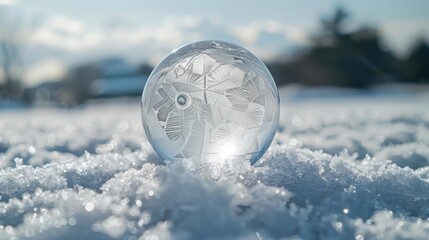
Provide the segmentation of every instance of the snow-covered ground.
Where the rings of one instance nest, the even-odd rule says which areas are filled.
[[[143,133],[138,99],[117,103],[92,103],[87,106],[70,110],[47,108],[0,110],[0,239],[253,239],[429,239],[429,94],[388,91],[365,92],[329,90],[300,90],[296,88],[281,89],[282,108],[279,130],[271,147],[261,160],[253,166],[246,162],[235,161],[223,164],[197,165],[190,162],[181,162],[165,165],[152,151]]]

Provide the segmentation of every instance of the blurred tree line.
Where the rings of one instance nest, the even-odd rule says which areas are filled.
[[[417,41],[407,56],[398,59],[386,46],[378,30],[372,26],[361,26],[352,30],[347,28],[349,13],[342,8],[337,8],[331,16],[321,19],[320,29],[311,38],[310,45],[291,59],[268,62],[267,65],[278,85],[294,83],[312,86],[323,86],[327,85],[344,87],[367,88],[375,84],[393,82],[416,83],[429,83],[429,46],[423,38]],[[98,63],[86,64],[72,68],[66,77],[57,82],[43,83],[34,87],[24,89],[21,79],[22,67],[21,54],[28,30],[23,25],[19,15],[8,14],[8,12],[0,8],[0,75],[3,79],[0,83],[0,99],[16,99],[34,103],[38,99],[46,99],[52,102],[68,104],[77,104],[82,103],[91,98],[122,94],[129,95],[138,93],[135,89],[124,90],[126,85],[133,86],[133,82],[150,74],[152,67],[146,64],[141,65],[135,69],[126,71],[119,74],[105,74],[103,69],[98,65],[104,61]],[[101,93],[101,84],[105,88],[105,92]]]
[[[369,26],[362,26],[352,31],[347,31],[345,27],[349,14],[342,8],[338,8],[332,16],[322,19],[320,31],[311,38],[311,46],[292,60],[277,61],[268,63],[268,67],[279,85],[291,83],[296,83],[313,86],[326,85],[361,88],[367,88],[374,84],[390,82],[429,83],[429,48],[427,43],[422,39],[417,42],[407,57],[400,59],[394,56],[383,44],[383,40],[376,28]]]

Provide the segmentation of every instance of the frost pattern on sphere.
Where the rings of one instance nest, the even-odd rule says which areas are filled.
[[[148,139],[154,149],[163,159],[172,161],[184,158],[193,159],[202,163],[223,161],[227,159],[240,158],[249,159],[253,164],[262,156],[271,143],[277,128],[279,116],[279,98],[277,88],[271,75],[263,63],[250,52],[238,46],[229,43],[217,41],[203,41],[186,45],[170,53],[154,70],[150,76],[143,92],[142,101],[142,119],[145,132]]]

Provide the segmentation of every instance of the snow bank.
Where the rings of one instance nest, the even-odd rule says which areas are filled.
[[[246,162],[237,161],[220,164],[196,165],[191,162],[178,162],[166,165],[153,153],[144,136],[140,121],[138,103],[96,104],[73,110],[50,109],[0,110],[0,239],[277,239],[429,239],[429,110],[421,99],[408,98],[396,101],[373,99],[368,102],[358,99],[310,101],[306,102],[283,99],[280,127],[272,146],[260,161],[253,166]]]

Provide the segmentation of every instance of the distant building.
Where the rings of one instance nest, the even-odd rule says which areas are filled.
[[[147,80],[147,76],[139,74],[136,68],[130,66],[120,59],[107,59],[100,64],[99,68],[99,72],[100,76],[92,82],[90,86],[90,90],[92,97],[115,97],[120,96],[141,95],[144,86]]]
[[[127,96],[134,96],[141,95],[144,86],[147,80],[148,76],[140,73],[136,67],[131,66],[123,60],[118,58],[110,58],[98,62],[79,66],[72,68],[64,79],[59,82],[54,82],[44,83],[32,88],[27,89],[27,95],[31,102],[53,102],[65,105],[71,105],[84,103],[87,99],[116,97]]]

